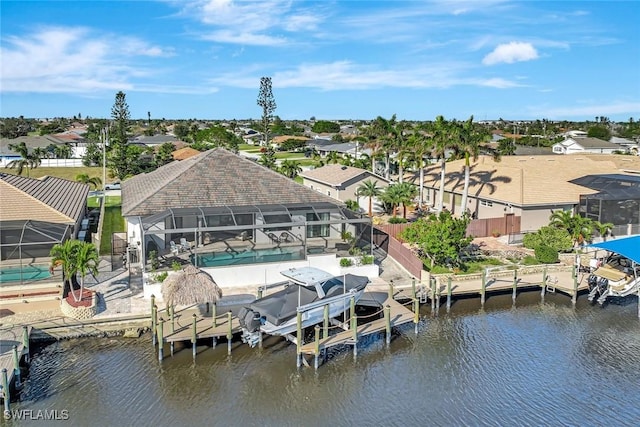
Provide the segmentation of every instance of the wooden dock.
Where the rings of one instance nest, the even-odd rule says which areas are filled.
[[[11,392],[12,387],[18,389],[21,385],[21,378],[20,367],[23,362],[29,363],[29,339],[31,328],[19,326],[0,329],[0,363],[2,399],[4,402],[4,410],[10,410]]]

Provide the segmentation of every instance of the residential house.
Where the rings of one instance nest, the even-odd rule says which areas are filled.
[[[24,142],[30,153],[36,148],[45,149],[52,145],[64,145],[65,142],[51,135],[45,135],[43,136],[24,136],[13,139],[4,138],[0,138],[0,167],[6,167],[12,160],[18,160],[22,157],[8,146],[10,145],[18,145],[23,142]]]
[[[640,173],[640,158],[621,155],[582,155],[566,156],[542,155],[540,156],[503,156],[499,162],[489,156],[481,156],[471,163],[469,193],[467,208],[474,218],[483,219],[501,217],[512,215],[520,217],[520,230],[535,230],[548,224],[551,213],[557,210],[567,210],[576,211],[582,196],[596,194],[600,190],[577,184],[573,181],[586,175],[613,174],[633,175]],[[464,160],[457,160],[445,163],[444,207],[459,216],[464,183]],[[424,172],[425,202],[432,207],[437,207],[440,184],[440,163],[426,167]],[[418,183],[419,175],[416,171],[413,175],[404,177],[406,181]]]
[[[201,154],[201,152],[190,147],[184,147],[179,149],[172,152],[172,156],[174,160],[178,160],[178,161],[187,159],[197,155]]]
[[[377,186],[383,190],[389,186],[390,182],[384,178],[374,174],[367,170],[354,167],[337,164],[331,164],[304,172],[299,175],[303,178],[303,185],[345,203],[348,200],[357,201],[362,211],[367,212],[369,201],[367,197],[359,197],[356,192],[363,182],[369,180],[376,182]],[[374,211],[382,211],[381,203],[374,197],[373,206]]]
[[[302,265],[313,265],[337,274],[340,267],[336,259],[343,231],[348,231],[357,238],[357,245],[371,250],[371,219],[347,210],[343,204],[328,196],[312,190],[278,173],[222,148],[217,148],[180,161],[172,162],[146,174],[141,174],[122,182],[122,212],[127,224],[127,240],[130,251],[146,274],[154,267],[154,260],[160,258],[169,264],[181,257],[178,262],[189,262],[206,270],[221,286],[255,284],[283,280],[278,271]],[[145,295],[153,291],[153,284],[146,280]]]
[[[620,146],[616,144],[596,138],[582,137],[570,137],[558,143],[557,143],[552,146],[553,153],[558,154],[582,154],[586,153],[603,154],[612,154],[617,151],[621,150]]]
[[[47,176],[38,179],[4,173],[0,173],[0,259],[4,262],[8,261],[26,265],[30,263],[49,264],[49,253],[53,245],[78,236],[81,230],[81,225],[87,211],[88,185],[59,178]]]

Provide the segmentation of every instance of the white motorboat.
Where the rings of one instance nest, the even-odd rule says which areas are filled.
[[[593,247],[608,250],[612,255],[601,265],[594,269],[588,277],[589,291],[588,301],[597,302],[601,305],[605,303],[608,298],[623,298],[638,293],[640,289],[640,236],[629,237],[591,245]]]
[[[241,309],[238,316],[243,330],[243,341],[253,346],[258,342],[262,333],[278,336],[287,336],[297,330],[297,314],[301,313],[301,322],[303,328],[323,322],[325,306],[329,306],[329,317],[333,318],[338,316],[348,309],[352,297],[357,302],[362,295],[369,281],[368,277],[349,274],[334,276],[320,269],[311,267],[303,267],[282,271],[281,274],[288,279],[284,284],[283,289],[258,299]]]

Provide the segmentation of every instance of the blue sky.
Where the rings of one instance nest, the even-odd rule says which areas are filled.
[[[640,1],[537,1],[521,2],[494,0],[450,1],[240,1],[218,0],[196,1],[0,1],[1,54],[0,116],[50,117],[73,116],[109,117],[117,90],[125,91],[132,118],[167,118],[236,119],[259,118],[262,112],[256,103],[261,76],[271,76],[277,108],[275,114],[284,119],[371,119],[379,116],[410,120],[432,120],[440,113],[447,118],[510,119],[593,120],[595,116],[607,116],[614,120],[640,119]]]

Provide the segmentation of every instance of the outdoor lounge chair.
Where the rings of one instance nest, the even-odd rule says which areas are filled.
[[[182,250],[183,251],[187,251],[191,250],[191,246],[189,242],[185,239],[187,238],[182,237],[181,239],[180,237],[180,247]]]
[[[177,255],[180,253],[180,249],[172,239],[169,243],[170,243],[170,248],[171,252],[173,255]]]
[[[267,235],[271,240],[274,243],[279,243],[281,242],[280,238],[278,238],[275,234],[270,232]]]

